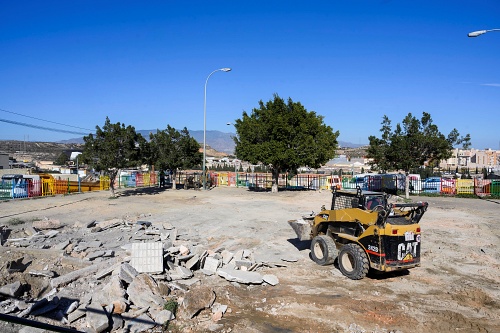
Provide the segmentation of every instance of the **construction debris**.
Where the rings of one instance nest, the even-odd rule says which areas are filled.
[[[8,237],[3,233],[4,246],[26,252],[45,251],[58,258],[44,267],[30,267],[34,264],[21,256],[9,262],[6,268],[11,275],[28,274],[31,280],[40,278],[40,283],[54,288],[38,299],[29,294],[30,286],[17,281],[0,286],[0,312],[22,317],[28,317],[78,329],[83,331],[104,332],[120,331],[126,327],[129,332],[139,332],[161,326],[172,320],[195,320],[202,312],[206,312],[199,320],[207,325],[208,330],[218,329],[223,326],[219,320],[230,311],[227,306],[216,302],[217,296],[213,288],[204,284],[215,279],[245,285],[273,286],[280,283],[275,275],[258,273],[260,269],[285,266],[274,257],[265,261],[256,261],[253,252],[247,249],[231,250],[223,248],[208,249],[199,243],[199,237],[194,233],[177,229],[170,222],[133,221],[117,219],[107,221],[77,222],[72,227],[57,220],[43,219],[23,229],[23,237]]]

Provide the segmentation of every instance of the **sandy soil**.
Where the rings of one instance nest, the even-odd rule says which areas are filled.
[[[160,191],[153,189],[122,191],[117,199],[111,199],[108,192],[97,192],[30,200],[0,202],[0,225],[10,225],[14,232],[23,225],[12,225],[12,221],[28,221],[45,217],[57,219],[66,224],[80,223],[118,218],[139,218],[154,222],[170,222],[210,249],[222,247],[232,251],[249,248],[257,257],[293,260],[283,263],[287,267],[265,268],[260,272],[276,275],[281,282],[276,286],[235,286],[216,276],[204,282],[217,290],[218,302],[228,305],[231,310],[219,323],[223,324],[220,332],[450,332],[500,332],[500,256],[499,224],[500,201],[496,200],[435,197],[413,197],[413,201],[429,201],[429,209],[421,221],[422,233],[422,266],[411,270],[387,275],[371,273],[364,280],[354,281],[344,278],[335,266],[318,266],[309,257],[309,242],[299,242],[287,221],[329,205],[332,194],[328,192],[281,192],[276,194],[232,188],[216,188],[209,191],[179,190]],[[201,326],[183,327],[182,331],[203,332]],[[10,257],[3,251],[0,257],[0,264],[4,271],[6,260]],[[34,260],[42,267],[44,259]]]

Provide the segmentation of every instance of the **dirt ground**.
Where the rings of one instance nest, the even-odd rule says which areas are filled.
[[[210,282],[220,303],[229,305],[230,310],[219,323],[223,325],[219,332],[481,332],[500,332],[500,279],[499,200],[434,197],[412,197],[413,201],[428,201],[429,209],[421,220],[422,234],[422,263],[420,267],[404,272],[383,275],[372,273],[362,280],[356,281],[343,277],[335,266],[318,266],[309,257],[310,242],[299,242],[287,221],[313,211],[318,212],[322,205],[330,206],[331,192],[282,192],[275,194],[264,192],[253,192],[240,188],[216,188],[208,191],[151,189],[122,191],[117,199],[111,199],[107,191],[37,199],[0,202],[0,225],[8,225],[11,229],[22,228],[22,222],[42,218],[59,219],[63,224],[85,223],[116,218],[138,217],[153,222],[169,222],[177,228],[186,230],[209,249],[224,247],[229,250],[250,249],[258,256],[284,259],[285,267],[265,268],[260,272],[276,275],[280,280],[277,286],[237,286],[215,276]],[[2,272],[9,257],[6,249],[0,249],[0,265]],[[178,326],[179,331],[202,332],[202,328]],[[1,286],[9,281],[0,281]]]

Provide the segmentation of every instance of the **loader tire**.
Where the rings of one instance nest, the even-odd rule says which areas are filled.
[[[369,268],[369,262],[367,257],[363,249],[358,245],[354,243],[350,243],[343,246],[339,254],[338,258],[338,262],[339,268],[343,275],[349,278],[354,280],[358,280],[364,278],[368,272]]]
[[[314,262],[322,266],[332,264],[335,260],[338,254],[337,248],[336,248],[334,240],[330,237],[325,235],[319,235],[314,237],[311,243],[311,256]]]

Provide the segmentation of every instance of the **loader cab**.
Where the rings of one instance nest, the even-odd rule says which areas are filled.
[[[340,190],[338,191],[334,189],[333,192],[331,210],[336,210],[348,208],[358,208],[364,210],[374,211],[378,211],[387,210],[387,195],[381,192],[363,191],[359,187],[355,190]]]

